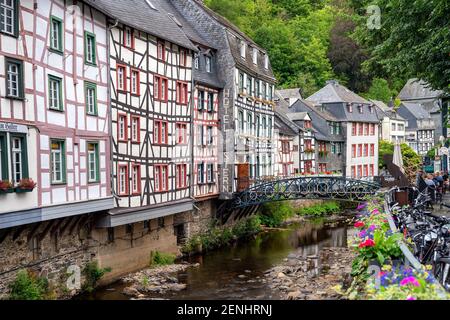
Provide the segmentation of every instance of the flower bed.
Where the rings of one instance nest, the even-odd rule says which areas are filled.
[[[403,238],[402,234],[392,232],[388,220],[388,216],[383,210],[384,198],[380,196],[371,196],[365,203],[358,206],[359,213],[354,227],[358,229],[356,236],[351,241],[351,245],[357,254],[352,266],[353,283],[346,293],[350,299],[398,300],[449,299],[448,295],[444,293],[429,272],[429,266],[424,266],[421,270],[417,270],[403,266],[404,256],[399,244]]]

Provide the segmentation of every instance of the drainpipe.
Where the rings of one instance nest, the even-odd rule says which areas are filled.
[[[108,61],[107,68],[108,66],[107,79],[107,94],[109,101],[109,133],[110,139],[109,137],[110,151],[110,181],[111,193],[116,200],[117,197],[114,186],[113,175],[114,170],[113,151],[112,123],[112,107],[111,98],[112,100],[111,90],[110,63],[111,58],[110,57],[110,36],[111,30],[117,27],[119,22],[116,18],[113,26],[107,27],[107,31],[106,48],[108,57]]]

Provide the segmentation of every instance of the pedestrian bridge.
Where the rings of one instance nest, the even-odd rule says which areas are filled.
[[[268,202],[281,201],[304,199],[325,199],[357,202],[365,199],[366,195],[373,194],[382,187],[377,183],[363,180],[358,180],[349,178],[332,176],[313,176],[309,177],[297,177],[264,182],[259,183],[241,192],[235,194],[229,209],[240,209],[248,207],[257,206]]]

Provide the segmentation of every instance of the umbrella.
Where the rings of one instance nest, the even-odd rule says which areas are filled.
[[[398,141],[397,141],[394,147],[393,160],[393,164],[399,167],[402,173],[405,173],[403,160],[402,158],[401,147]]]

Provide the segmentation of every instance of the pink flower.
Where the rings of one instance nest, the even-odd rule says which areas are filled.
[[[355,228],[360,228],[364,227],[365,223],[364,225],[364,222],[361,221],[357,221],[354,225]]]
[[[375,246],[375,242],[371,239],[368,239],[364,241],[365,242],[360,243],[359,248],[362,248],[371,247]]]
[[[420,285],[416,278],[412,276],[410,277],[404,278],[400,283],[401,286],[405,286],[410,284],[417,287],[420,286]]]
[[[378,209],[376,208],[372,211],[372,215],[373,213],[375,215],[380,213]]]
[[[417,300],[414,296],[409,295],[406,300],[412,301]]]

